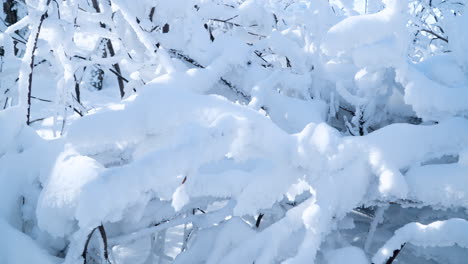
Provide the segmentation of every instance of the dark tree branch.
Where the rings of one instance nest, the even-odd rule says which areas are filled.
[[[115,52],[114,48],[110,39],[104,39],[103,41],[107,42],[106,43],[107,48],[111,57],[115,56]],[[125,86],[123,81],[122,78],[117,78],[119,87],[119,90],[121,98],[123,98],[125,94],[124,88]],[[97,13],[102,13],[98,4],[98,0],[92,0],[92,4]],[[113,65],[113,69],[114,68],[116,73],[118,73],[118,76],[122,76],[120,67],[118,63],[117,63]],[[101,23],[101,28],[106,28],[106,24]]]
[[[81,256],[82,256],[84,260],[83,264],[86,264],[87,262],[87,256],[89,243],[95,230],[98,229],[101,236],[101,238],[103,242],[104,253],[104,257],[107,263],[111,263],[109,259],[108,250],[108,245],[107,236],[104,228],[102,224],[101,225],[95,228],[88,234],[84,247],[83,251]]]
[[[403,248],[406,244],[405,242],[403,245],[401,245],[400,249],[397,249],[393,251],[393,255],[387,260],[386,264],[392,264],[393,262],[397,257]]]
[[[437,39],[439,39],[447,43],[448,43],[448,38],[446,38],[430,30],[424,29],[422,29],[419,31],[427,33],[434,36]]]
[[[80,83],[77,78],[75,73],[74,75],[75,85],[75,89],[76,99],[80,104],[81,102],[81,100],[80,96],[81,98],[80,87]]]
[[[104,252],[104,257],[107,262],[110,263],[108,253],[108,247],[107,236],[103,225],[101,224],[98,228],[103,242]]]
[[[169,23],[168,25],[167,23],[165,24],[164,25],[162,29],[162,33],[168,33],[170,29]]]
[[[250,101],[251,100],[251,96],[247,94],[240,90],[231,83],[222,77],[220,79],[221,83],[227,86],[228,87],[237,94],[244,98],[246,101]]]
[[[181,52],[174,49],[170,49],[169,52],[170,53],[177,58],[178,58],[198,68],[205,68],[205,67],[193,59],[186,55]],[[249,101],[251,100],[251,96],[240,90],[227,80],[225,78],[221,77],[220,78],[220,82],[225,85],[231,90],[243,98],[244,100]]]
[[[44,120],[46,118],[40,118],[32,120],[29,124],[32,124],[36,122]]]
[[[36,67],[41,64],[47,61],[44,59],[34,65],[33,67]]]
[[[32,99],[34,99],[45,102],[52,102],[54,101],[46,99],[35,97],[36,96],[31,96]]]
[[[3,108],[4,109],[6,109],[7,105],[8,105],[9,97],[6,97],[5,102]]]
[[[31,53],[30,71],[28,79],[28,87],[27,104],[28,102],[27,111],[27,116],[26,124],[29,125],[30,123],[31,100],[32,85],[33,77],[33,71],[34,67],[35,55],[34,54],[37,48],[37,44],[43,22],[46,18],[48,16],[46,10],[41,16],[40,19],[35,38],[34,39],[32,54]],[[51,1],[52,0],[48,0],[46,6],[48,7]]]
[[[260,38],[266,38],[267,36],[252,32],[247,32],[248,34],[259,37]]]
[[[152,7],[149,14],[149,19],[152,23],[153,22],[153,18],[155,13],[155,7]]]
[[[88,235],[84,247],[82,254],[83,255],[81,255],[84,260],[83,264],[86,264],[87,262],[87,252],[90,240],[91,240],[93,234],[96,229],[95,227]]]
[[[81,117],[83,117],[83,113],[81,113],[78,109],[74,108],[73,107],[73,111],[79,115]]]
[[[263,65],[261,66],[264,66],[265,68],[269,67],[273,67],[273,65],[263,58],[263,53],[259,51],[254,51],[254,54],[267,64]]]
[[[223,23],[227,24],[231,26],[243,27],[243,26],[237,23],[231,22],[228,21],[234,18],[236,17],[234,17],[232,18],[227,19],[225,20],[216,18],[208,19],[211,21]]]
[[[116,75],[118,78],[119,79],[120,79],[126,82],[127,83],[129,82],[128,79],[127,79],[120,74],[120,73],[115,70],[111,68],[109,68],[109,71]]]
[[[123,98],[125,94],[124,88],[125,86],[122,78],[117,78],[118,80],[119,90],[121,98]],[[107,45],[108,50],[111,57],[115,56],[115,52],[111,41],[108,39],[106,39]],[[118,63],[117,63],[113,65],[113,67],[118,75],[119,76],[121,77],[122,75],[120,67]]]
[[[257,216],[256,225],[255,223],[256,228],[259,228],[261,221],[264,215],[265,214],[260,213],[262,214],[259,214],[258,218]]]
[[[6,0],[3,4],[3,9],[5,13],[5,22],[9,25],[15,24],[18,20],[18,18],[17,11],[15,7],[16,1],[12,0]]]

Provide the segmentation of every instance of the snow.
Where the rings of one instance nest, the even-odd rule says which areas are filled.
[[[31,1],[19,6],[21,17],[18,23],[0,28],[0,115],[0,263],[13,264],[30,262],[74,264],[108,262],[117,264],[216,263],[291,263],[365,264],[386,262],[395,250],[402,248],[398,263],[460,263],[467,254],[468,167],[468,85],[465,25],[467,8],[438,2],[433,8],[422,2],[399,0],[369,1],[364,12],[363,1],[342,0],[326,1],[193,0],[180,2],[143,0],[136,6],[125,0],[114,0],[100,3],[100,13],[82,0],[61,2]],[[47,12],[35,49],[34,43],[42,13]],[[121,99],[118,79],[124,83],[125,96]],[[29,79],[33,54],[35,58],[32,83]],[[31,109],[30,124],[26,124],[27,109]],[[103,82],[100,91],[91,82]],[[106,41],[113,45],[112,57]]]
[[[360,264],[368,264],[369,262],[363,251],[359,248],[355,247],[346,247],[344,248],[340,248],[328,253],[328,258],[327,256],[328,262],[330,264],[337,264],[346,263],[350,261],[352,259],[353,263]]]
[[[431,80],[419,71],[410,68],[406,71],[398,72],[398,76],[405,87],[405,102],[412,105],[417,114],[424,119],[429,120],[442,120],[452,116],[464,116],[467,112],[467,106],[466,101],[468,97],[468,92],[464,86],[450,87]],[[424,93],[424,99],[422,99],[420,95]],[[444,69],[444,71],[450,72],[449,69]],[[445,78],[451,77],[448,74]]]
[[[16,147],[14,143],[15,138],[19,135],[24,128],[23,122],[21,122],[22,116],[24,114],[19,107],[14,107],[0,112],[0,123],[3,129],[0,130],[2,141],[0,141],[0,154],[3,155],[12,148]]]
[[[37,214],[38,224],[40,228],[55,236],[62,237],[69,234],[73,231],[75,223],[70,217],[76,209],[83,186],[97,177],[103,169],[103,166],[94,160],[88,157],[79,155],[72,149],[67,149],[58,156],[51,174],[44,184],[44,188],[39,198],[38,203]]]
[[[328,55],[337,54],[351,49],[370,44],[401,34],[399,30],[401,29],[403,23],[405,22],[404,17],[407,7],[404,0],[388,0],[384,9],[377,13],[358,16],[351,16],[343,20],[339,23],[333,26],[328,32],[322,47],[323,47]]]
[[[467,231],[468,224],[466,220],[462,219],[450,219],[445,221],[438,221],[425,225],[418,223],[410,223],[401,228],[396,231],[394,236],[388,241],[385,244],[372,259],[373,263],[379,264],[384,262],[392,253],[394,249],[399,249],[401,245],[408,242],[418,246],[428,247],[441,246],[450,246],[456,244],[461,247],[468,248]]]
[[[456,163],[452,164],[428,165],[411,168],[406,175],[406,178],[411,191],[409,195],[412,199],[422,201],[423,203],[435,206],[450,207],[458,207],[456,206],[466,207],[468,203],[468,180],[466,176],[467,167]],[[419,184],[424,181],[424,185]]]
[[[0,220],[0,232],[2,233],[2,237],[0,239],[0,261],[3,263],[32,263],[30,262],[41,264],[53,264],[60,263],[60,259],[50,256],[45,250],[41,248],[28,236],[22,233],[9,225],[2,220]],[[26,249],[28,250],[27,254],[23,251]]]

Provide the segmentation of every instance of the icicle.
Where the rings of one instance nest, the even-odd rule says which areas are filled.
[[[365,252],[369,252],[370,247],[373,241],[373,240],[378,224],[383,222],[384,218],[384,214],[385,210],[389,207],[387,205],[379,207],[376,211],[375,215],[371,223],[367,237],[364,246],[364,250]]]

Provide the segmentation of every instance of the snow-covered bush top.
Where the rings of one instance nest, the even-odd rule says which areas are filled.
[[[468,258],[468,225],[466,221],[468,202],[468,42],[466,6],[465,1],[409,0],[309,0],[183,0],[179,1],[75,0],[3,0],[0,31],[0,263],[111,263],[116,264],[143,263],[331,263],[461,263]]]

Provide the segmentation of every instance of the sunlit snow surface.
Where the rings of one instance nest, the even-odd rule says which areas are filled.
[[[413,62],[409,58],[408,0],[385,0],[366,9],[363,1],[293,1],[284,6],[274,1],[160,1],[154,23],[171,24],[169,33],[152,33],[149,19],[137,22],[136,15],[147,14],[148,0],[139,5],[123,0],[111,0],[111,8],[103,6],[102,16],[81,10],[76,1],[57,2],[62,20],[51,15],[43,26],[36,55],[51,61],[34,67],[30,126],[24,125],[32,42],[27,43],[23,60],[14,59],[5,69],[19,71],[17,102],[0,113],[0,264],[51,263],[81,264],[85,242],[89,241],[88,257],[97,263],[104,263],[103,239],[96,226],[105,226],[110,262],[114,264],[191,263],[291,263],[356,264],[385,263],[397,250],[402,249],[395,263],[459,264],[468,259],[468,226],[466,209],[468,205],[468,82],[466,16],[446,18],[447,30],[453,37],[447,45],[452,50]],[[103,35],[115,42],[116,60],[93,55],[94,62],[109,67],[118,61],[126,78],[126,96],[121,100],[116,77],[106,69],[102,90],[97,91],[82,79],[80,104],[73,100],[75,71],[73,63],[92,66],[91,62],[69,59],[70,54],[86,56],[96,50]],[[34,23],[46,9],[45,1],[27,1],[31,14],[19,24]],[[18,24],[1,33],[0,42],[7,47],[7,35],[17,30]],[[221,24],[210,41],[211,28],[204,24],[208,19]],[[102,21],[116,27],[108,32],[98,25]],[[192,55],[197,63],[177,54],[178,50]],[[229,21],[216,21],[215,17],[228,17]],[[372,125],[357,127],[362,120]]]

